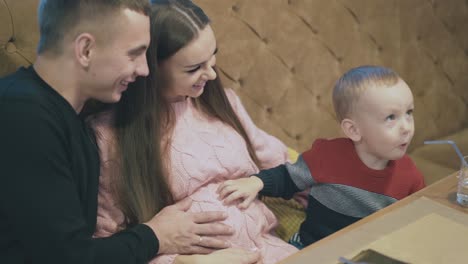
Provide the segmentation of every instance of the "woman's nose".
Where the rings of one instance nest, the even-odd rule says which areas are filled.
[[[205,73],[207,79],[210,80],[214,80],[217,76],[217,74],[215,70],[212,66],[209,66]]]

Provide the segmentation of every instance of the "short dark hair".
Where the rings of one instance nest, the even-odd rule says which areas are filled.
[[[118,11],[126,8],[143,14],[149,16],[150,6],[148,0],[41,0],[39,4],[38,13],[38,19],[40,34],[40,39],[37,49],[38,55],[47,51],[55,53],[61,53],[63,40],[66,33],[71,32],[83,21],[92,22],[96,22],[96,26],[100,24],[99,20],[106,19],[107,15],[111,14]]]

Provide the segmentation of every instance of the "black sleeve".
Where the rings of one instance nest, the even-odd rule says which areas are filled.
[[[260,192],[261,195],[276,197],[281,197],[285,199],[291,199],[295,193],[299,191],[299,189],[296,185],[291,178],[289,173],[285,165],[281,165],[270,169],[262,170],[255,176],[259,177],[262,181],[264,185],[263,189]]]
[[[75,263],[79,264],[96,263],[123,263],[127,264],[138,263],[145,263],[156,255],[159,246],[158,239],[147,225],[139,225],[110,237],[97,239],[92,238],[94,226],[87,223],[85,215],[87,197],[80,193],[78,184],[72,175],[73,168],[70,163],[70,154],[67,150],[67,134],[71,131],[62,131],[51,116],[49,110],[17,102],[0,102],[0,232],[0,252],[9,254],[8,259],[24,259],[20,263]]]

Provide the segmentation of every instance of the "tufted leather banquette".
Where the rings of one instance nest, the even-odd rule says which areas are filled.
[[[447,138],[455,140],[464,153],[468,156],[468,33],[468,2],[464,0],[414,0],[408,1],[388,0],[195,0],[211,18],[218,42],[218,63],[225,86],[234,88],[239,94],[257,125],[282,140],[289,146],[299,151],[306,150],[317,137],[333,137],[341,135],[339,127],[335,120],[331,100],[331,89],[336,79],[351,67],[364,64],[377,64],[394,68],[411,87],[415,97],[416,133],[410,149],[411,155],[425,175],[428,184],[458,169],[459,163],[453,150],[448,146],[423,146],[423,140]],[[36,11],[38,0],[0,0],[0,77],[12,72],[19,66],[31,64],[34,60],[38,36]]]

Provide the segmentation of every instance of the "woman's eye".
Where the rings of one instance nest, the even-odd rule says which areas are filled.
[[[197,71],[199,68],[200,70],[200,66],[198,66],[192,69],[187,71],[189,73],[193,73]]]

